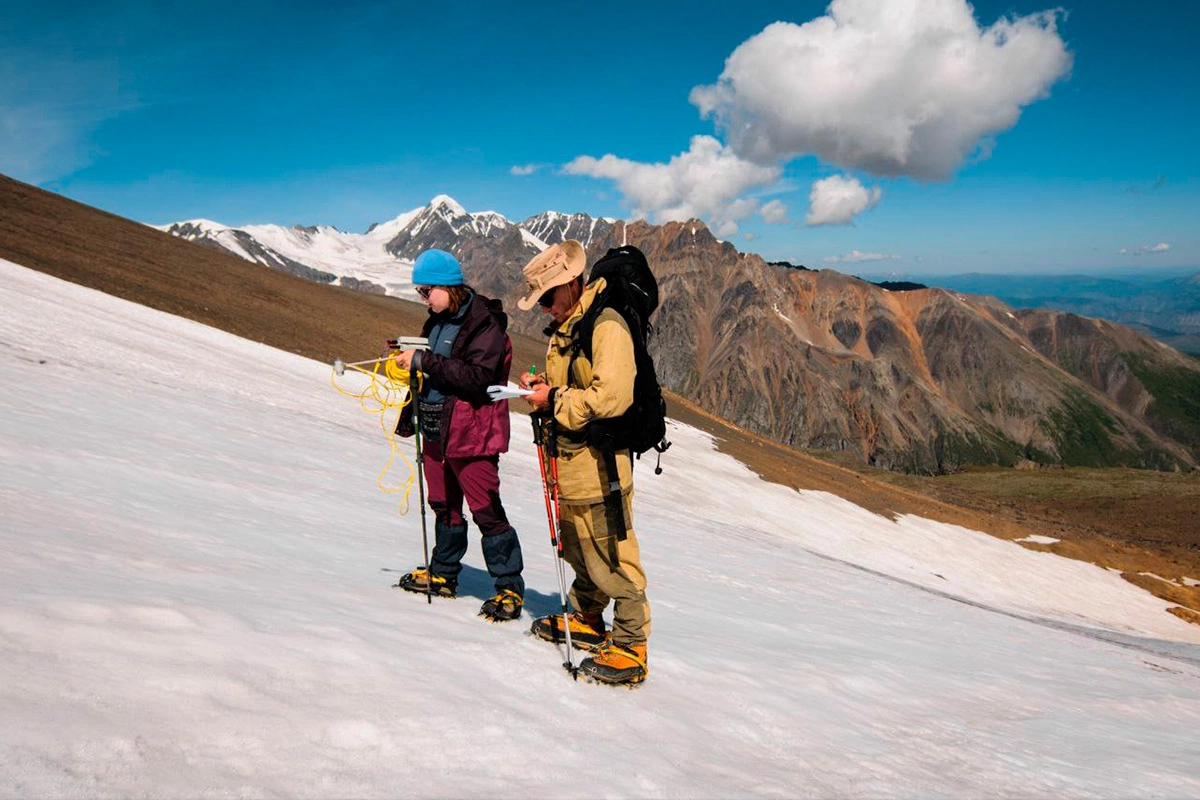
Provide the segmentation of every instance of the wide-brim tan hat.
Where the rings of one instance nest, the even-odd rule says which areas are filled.
[[[586,256],[582,244],[575,240],[566,240],[560,244],[552,245],[531,259],[523,269],[528,288],[528,294],[518,300],[517,306],[524,311],[531,310],[545,292],[550,289],[570,282],[582,274],[586,265]]]

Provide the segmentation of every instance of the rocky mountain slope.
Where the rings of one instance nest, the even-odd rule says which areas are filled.
[[[702,407],[785,444],[823,450],[850,452],[877,466],[919,472],[949,472],[970,464],[1033,462],[1078,465],[1122,465],[1165,469],[1193,467],[1200,452],[1200,409],[1187,399],[1200,365],[1161,344],[1115,324],[1046,312],[1018,312],[993,299],[967,296],[932,288],[897,293],[831,270],[800,270],[771,265],[715,239],[702,222],[630,225],[625,235],[646,252],[660,279],[661,303],[653,347],[663,383]],[[620,243],[620,224],[589,247],[590,260]],[[541,323],[523,319],[527,331]]]
[[[662,301],[652,347],[664,385],[708,411],[788,445],[850,454],[876,466],[915,472],[950,472],[972,464],[1120,465],[1162,469],[1189,469],[1200,459],[1200,412],[1191,389],[1200,381],[1200,364],[1128,328],[1068,314],[1015,310],[993,298],[964,295],[935,288],[895,292],[831,270],[800,270],[771,264],[716,239],[701,221],[653,226],[547,212],[517,225],[492,212],[471,215],[449,198],[441,197],[361,236],[383,253],[377,264],[393,271],[380,282],[390,294],[410,291],[403,274],[417,254],[428,247],[446,248],[461,257],[469,283],[511,305],[522,289],[521,266],[542,247],[569,237],[586,241],[590,262],[624,240],[643,248],[659,278]],[[341,271],[338,282],[346,283],[346,265],[316,260],[330,229],[312,229],[309,254],[291,248],[286,256],[315,270]],[[541,314],[512,313],[513,329],[536,337],[545,322]]]

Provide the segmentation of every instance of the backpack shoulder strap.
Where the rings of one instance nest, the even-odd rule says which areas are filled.
[[[592,304],[575,325],[572,331],[571,358],[572,363],[581,351],[590,361],[592,349],[592,340],[595,326],[602,311],[608,307],[608,296],[610,289],[606,286],[593,300]]]

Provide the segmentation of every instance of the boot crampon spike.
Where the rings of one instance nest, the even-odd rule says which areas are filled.
[[[454,600],[456,596],[457,581],[437,575],[430,576],[427,570],[423,567],[419,567],[401,576],[394,588],[400,588],[410,592],[435,596]]]
[[[595,651],[592,656],[584,659],[579,668],[580,673],[591,681],[612,685],[622,685],[632,688],[643,683],[648,674],[647,657],[647,647],[645,643],[628,645],[621,645],[610,639]]]
[[[523,603],[523,597],[512,590],[506,589],[485,601],[481,607],[478,615],[494,623],[516,620],[521,614]]]

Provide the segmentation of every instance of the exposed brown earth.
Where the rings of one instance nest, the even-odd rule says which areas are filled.
[[[386,339],[417,333],[427,312],[422,305],[389,297],[319,284],[258,265],[216,249],[187,242],[160,231],[0,176],[0,258],[144,305],[206,324],[245,338],[322,361],[367,359],[379,354]],[[514,365],[540,361],[545,348],[527,339],[514,342]]]
[[[845,466],[799,452],[735,426],[675,396],[670,396],[671,416],[713,434],[721,450],[744,462],[766,479],[795,488],[828,491],[881,515],[915,514],[1016,540],[1034,533],[1061,539],[1056,545],[1026,545],[1122,570],[1132,582],[1180,606],[1178,617],[1200,622],[1200,592],[1181,583],[1183,577],[1200,578],[1200,536],[1195,519],[1200,508],[1200,475],[1116,470],[1041,470],[1033,474],[1001,469],[927,478]],[[188,242],[0,176],[0,258],[279,348],[327,362],[336,357],[358,360],[376,355],[385,339],[417,331],[425,315],[424,307],[397,299],[314,283]],[[544,358],[542,341],[514,334],[514,374]],[[1166,580],[1143,576],[1146,571]]]

